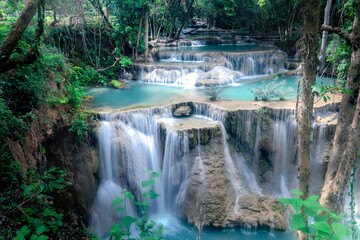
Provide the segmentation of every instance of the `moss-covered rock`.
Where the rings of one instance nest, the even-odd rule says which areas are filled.
[[[112,80],[109,84],[111,86],[118,89],[123,89],[128,88],[128,85],[120,81],[116,80]]]

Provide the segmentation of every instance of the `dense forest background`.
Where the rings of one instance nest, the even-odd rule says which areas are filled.
[[[279,48],[286,52],[290,58],[299,59],[301,47],[298,43],[304,32],[303,18],[306,1],[292,0],[116,0],[20,0],[0,1],[0,154],[1,162],[0,225],[0,239],[9,239],[33,234],[35,239],[71,239],[92,238],[85,230],[85,220],[77,217],[85,213],[71,208],[79,204],[75,202],[70,204],[58,197],[63,193],[72,193],[76,190],[74,186],[70,186],[71,179],[61,168],[61,163],[47,161],[46,144],[42,142],[55,131],[65,131],[72,139],[74,145],[79,151],[92,141],[90,134],[91,129],[86,120],[93,117],[93,113],[86,110],[82,105],[87,99],[82,90],[84,86],[99,85],[107,85],[135,61],[147,61],[151,56],[152,46],[161,46],[178,40],[181,36],[199,28],[220,29],[239,31],[259,39],[274,39]],[[347,39],[334,34],[329,35],[327,43],[323,46],[324,39],[320,33],[313,44],[324,51],[318,51],[316,56],[324,63],[317,66],[317,74],[338,77],[345,85],[349,69],[352,50],[359,47]],[[341,29],[345,36],[353,31],[358,1],[350,0],[329,0],[321,2],[319,32],[326,17],[325,24],[333,27],[329,32],[337,32],[334,28]],[[329,12],[324,11],[329,1],[331,7]],[[354,88],[358,89],[358,82]]]

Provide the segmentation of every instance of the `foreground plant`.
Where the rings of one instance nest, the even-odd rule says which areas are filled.
[[[116,206],[116,211],[125,213],[125,217],[122,218],[121,222],[114,224],[111,228],[109,240],[133,239],[140,239],[153,240],[164,239],[161,236],[163,232],[163,225],[157,225],[155,221],[149,219],[149,207],[150,201],[144,201],[142,202],[136,201],[134,195],[130,192],[125,189],[121,192],[125,196],[122,198],[118,198],[113,201],[112,206]],[[140,213],[140,217],[133,217],[126,215],[126,210],[125,203],[127,199],[137,207]],[[144,188],[149,188],[155,184],[155,178],[159,178],[163,174],[152,171],[147,171],[152,177],[147,181],[142,182],[141,185]],[[151,189],[147,192],[142,194],[142,196],[145,200],[147,198],[151,200],[155,199],[160,195],[155,193],[153,189]],[[134,238],[131,237],[131,229],[133,224],[136,224],[136,229],[139,233],[138,237]]]
[[[290,224],[292,231],[299,231],[309,236],[309,239],[344,240],[347,236],[351,236],[351,233],[342,222],[343,220],[344,212],[338,215],[334,213],[328,209],[319,204],[317,201],[319,197],[318,195],[314,195],[304,200],[298,197],[292,198],[279,198],[278,201],[292,206],[298,214],[291,214],[292,219]],[[293,190],[292,193],[298,196],[302,196],[304,194],[302,192],[297,190]],[[308,220],[309,216],[311,220],[308,226]],[[304,214],[300,213],[302,209]]]

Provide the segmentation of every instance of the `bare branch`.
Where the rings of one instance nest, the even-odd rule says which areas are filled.
[[[96,70],[99,71],[97,72],[104,71],[111,68],[115,66],[116,64],[120,59],[118,57],[115,62],[110,66],[106,68]]]

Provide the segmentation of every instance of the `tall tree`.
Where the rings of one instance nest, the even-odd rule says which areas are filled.
[[[301,106],[298,122],[299,125],[298,130],[298,153],[299,157],[298,174],[298,189],[304,193],[302,197],[304,199],[308,198],[310,178],[310,143],[311,125],[313,118],[313,111],[314,99],[311,86],[315,84],[317,64],[317,43],[319,27],[320,11],[320,0],[306,0],[304,7],[304,28],[303,36],[301,40],[302,50],[301,50],[303,65],[302,64],[303,73],[301,94],[302,98],[300,108]],[[308,239],[308,236],[300,234],[300,239]]]
[[[26,5],[21,12],[20,15],[16,21],[12,26],[6,37],[0,46],[0,73],[1,73],[17,66],[33,62],[39,54],[38,44],[44,28],[44,20],[45,4],[45,0],[29,0]],[[26,56],[22,56],[15,59],[10,59],[10,57],[22,36],[31,21],[33,16],[38,8],[38,21],[32,45],[29,50]]]
[[[149,31],[149,18],[148,7],[146,7],[145,14],[145,32],[144,36],[145,48],[144,57],[146,63],[148,56],[148,47]]]
[[[322,73],[323,72],[325,68],[326,56],[326,50],[328,43],[328,32],[327,30],[323,30],[321,47],[320,54],[320,73]],[[327,0],[327,2],[324,13],[324,24],[322,25],[329,25],[330,21],[331,10],[332,4],[332,0]]]
[[[350,34],[343,29],[329,26],[323,26],[323,29],[327,30],[331,33],[336,33],[345,40],[352,48],[350,68],[348,72],[347,79],[346,88],[352,91],[352,95],[346,94],[343,97],[341,102],[334,140],[324,184],[321,195],[320,202],[323,206],[340,212],[342,199],[345,187],[348,183],[352,167],[353,164],[356,158],[356,152],[359,146],[359,108],[360,68],[360,0],[357,0],[354,4],[355,16],[352,31]]]

